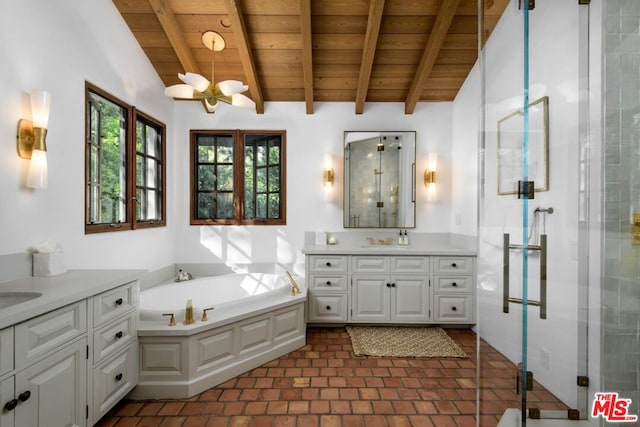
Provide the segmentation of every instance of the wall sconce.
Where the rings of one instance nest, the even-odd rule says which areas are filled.
[[[334,181],[334,171],[331,167],[331,169],[325,169],[323,172],[323,183],[325,188],[328,189],[332,187],[333,187]]]
[[[47,188],[47,177],[46,138],[51,99],[51,93],[44,91],[32,91],[31,97],[32,120],[22,119],[18,122],[17,148],[19,156],[30,160],[27,179],[26,186],[32,188]]]
[[[426,187],[427,187],[431,184],[435,184],[436,182],[436,171],[427,169],[425,171],[424,178],[424,182]]]

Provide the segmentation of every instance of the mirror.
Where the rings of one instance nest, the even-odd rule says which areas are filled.
[[[408,132],[368,132],[344,131],[344,228],[415,228],[415,175],[416,133],[412,131]]]

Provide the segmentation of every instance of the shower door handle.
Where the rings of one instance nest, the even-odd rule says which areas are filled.
[[[529,245],[526,249],[540,251],[540,301],[532,300],[527,300],[527,305],[540,306],[540,319],[547,319],[547,236],[544,234],[540,234],[540,245]],[[509,302],[521,304],[525,301],[521,298],[510,297],[509,290],[509,270],[510,266],[509,255],[509,249],[523,249],[523,245],[509,244],[509,233],[503,234],[503,313],[509,313]]]

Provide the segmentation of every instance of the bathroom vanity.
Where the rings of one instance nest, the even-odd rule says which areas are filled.
[[[379,244],[375,245],[362,244],[367,240],[358,237],[344,234],[340,239],[344,243],[335,245],[306,245],[304,251],[306,259],[306,279],[309,293],[307,322],[313,324],[346,324],[350,323],[471,325],[475,323],[475,251],[468,244],[459,242],[444,235],[432,236],[414,236],[416,242],[409,246]]]
[[[0,283],[0,403],[3,409],[0,415],[0,425],[25,427],[62,425],[69,426],[92,426],[136,385],[138,378],[137,304],[141,271],[93,271],[85,270],[49,277],[30,277]]]

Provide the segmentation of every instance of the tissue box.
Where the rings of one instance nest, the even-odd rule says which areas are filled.
[[[62,274],[66,272],[67,268],[65,264],[63,252],[59,251],[60,252],[46,253],[33,253],[33,276],[52,276]]]

